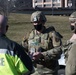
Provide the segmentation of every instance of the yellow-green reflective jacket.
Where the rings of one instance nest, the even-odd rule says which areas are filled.
[[[24,48],[15,42],[10,40],[4,35],[0,35],[0,75],[19,75],[26,74],[26,75],[33,70],[32,62],[29,56],[25,53]]]

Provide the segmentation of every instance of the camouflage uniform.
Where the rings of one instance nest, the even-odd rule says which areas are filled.
[[[68,45],[67,48],[64,47],[65,56],[66,60],[66,67],[65,74],[68,75],[76,75],[76,26],[75,28],[76,24],[76,12],[73,12],[70,17],[69,19],[71,24],[70,25],[71,29],[73,33],[72,37],[70,38],[69,43],[72,43]]]
[[[30,57],[32,58],[32,54],[31,56],[29,53],[38,52],[42,52],[43,53],[43,57],[41,58],[37,61],[33,61],[35,68],[35,73],[31,75],[57,75],[58,67],[59,69],[58,59],[59,59],[62,52],[58,47],[58,49],[56,48],[55,50],[55,47],[57,47],[61,45],[62,43],[61,39],[62,37],[59,33],[55,31],[54,27],[51,27],[47,28],[44,26],[43,25],[43,29],[41,33],[38,33],[34,28],[29,35],[27,42],[28,40],[28,53]],[[26,41],[26,39],[23,40],[23,45],[25,45]]]
[[[37,34],[36,30],[32,30],[32,31],[29,36],[28,41],[28,45],[29,43],[28,47],[29,53],[30,51],[30,49],[33,48],[36,50],[34,51],[38,51],[39,48],[41,48],[41,52],[43,52],[44,52],[43,55],[44,53],[44,57],[46,57],[42,60],[38,60],[40,61],[36,62],[37,64],[36,65],[37,69],[40,74],[43,73],[45,75],[45,74],[50,75],[57,75],[57,72],[59,66],[58,65],[58,60],[60,57],[61,51],[57,51],[57,48],[56,50],[57,52],[56,53],[52,51],[54,50],[49,51],[51,52],[45,52],[43,51],[45,51],[49,50],[53,48],[61,45],[61,38],[57,32],[56,31],[52,31],[48,29],[50,28],[46,29],[44,26],[44,29],[42,33],[41,34]],[[37,72],[35,72],[35,75],[37,75]],[[55,72],[56,74],[54,74]]]
[[[65,71],[66,75],[76,75],[76,49],[75,51],[76,47],[76,40],[73,41],[75,42],[71,42],[73,43],[68,46],[68,50],[65,52],[67,53],[65,58],[66,60],[66,67]]]

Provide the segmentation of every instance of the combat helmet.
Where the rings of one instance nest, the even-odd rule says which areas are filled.
[[[69,21],[71,21],[75,22],[76,20],[76,11],[72,13],[69,18]]]
[[[43,12],[41,11],[37,11],[33,13],[32,12],[31,18],[31,22],[42,21],[42,22],[46,22],[46,18]]]

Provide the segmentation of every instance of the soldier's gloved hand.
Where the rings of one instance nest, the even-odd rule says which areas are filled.
[[[53,54],[51,57],[51,59],[57,60],[55,59],[60,59],[60,55],[58,54]]]
[[[33,55],[33,60],[38,60],[43,57],[42,53],[40,52],[35,52]]]

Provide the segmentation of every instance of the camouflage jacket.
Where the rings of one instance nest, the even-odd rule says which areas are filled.
[[[72,50],[72,48],[75,44],[76,40],[73,41],[73,42],[69,40],[68,40],[65,45],[64,44],[61,48],[64,54],[65,60],[65,64],[68,60],[68,56],[69,58],[70,53]]]
[[[39,34],[38,34],[36,30],[31,30],[33,31],[30,33],[26,44],[26,39],[23,40],[23,45],[26,45],[24,46],[25,48],[27,43],[28,45],[27,44],[28,48],[28,52],[31,52],[32,48],[34,50],[32,52],[40,51],[44,53],[43,54],[45,58],[44,60],[40,60],[42,61],[37,63],[44,65],[46,64],[46,67],[51,68],[55,68],[57,66],[58,62],[57,60],[58,60],[61,54],[62,53],[60,49],[58,50],[57,48],[55,52],[54,50],[56,49],[53,50],[53,48],[57,47],[61,45],[62,45],[62,40],[61,42],[62,37],[59,33],[54,30],[54,31],[50,28],[52,27],[48,28],[44,27],[43,32]],[[50,50],[51,48],[51,51],[49,55],[47,51],[49,51]]]
[[[71,75],[75,75],[76,73],[76,39],[75,39],[70,46],[69,50],[67,54],[68,54],[68,57],[66,63],[66,74]],[[67,73],[67,71],[68,71],[68,72]]]

